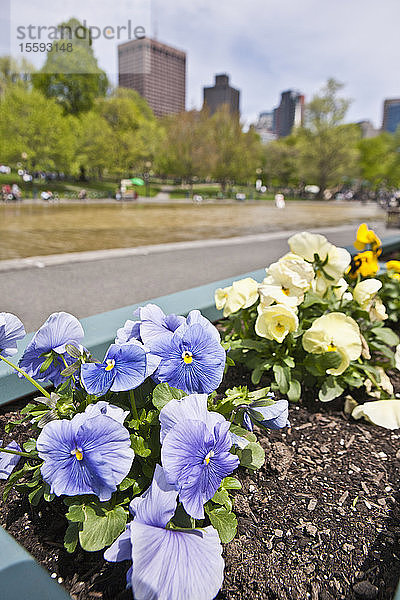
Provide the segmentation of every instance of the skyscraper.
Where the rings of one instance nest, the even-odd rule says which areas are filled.
[[[222,105],[228,105],[229,109],[232,114],[236,113],[239,114],[240,91],[229,85],[229,76],[226,74],[215,75],[215,85],[212,87],[203,87],[204,106],[207,106],[212,116]]]
[[[146,99],[156,116],[160,117],[165,115],[178,113],[185,110],[186,90],[186,52],[177,49],[149,38],[141,38],[118,45],[119,81],[120,86],[136,90],[142,96]]]
[[[384,104],[382,130],[387,132],[394,133],[400,124],[400,98],[395,99],[385,99]]]
[[[276,110],[276,123],[275,127],[276,133],[279,138],[288,136],[292,131],[293,127],[297,127],[303,125],[304,115],[304,96],[298,92],[291,90],[282,92],[280,104]]]

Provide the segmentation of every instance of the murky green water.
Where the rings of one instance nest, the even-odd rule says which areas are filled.
[[[286,229],[320,227],[383,219],[383,212],[373,205],[308,203],[291,202],[284,210],[279,210],[269,203],[240,205],[234,204],[217,205],[207,204],[197,206],[189,204],[176,205],[86,204],[34,205],[0,205],[0,259],[5,259],[79,251],[137,246],[170,242],[210,238],[219,238]]]

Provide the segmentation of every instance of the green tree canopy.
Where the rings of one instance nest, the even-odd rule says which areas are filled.
[[[319,95],[315,95],[306,108],[305,126],[296,131],[296,142],[299,153],[299,167],[300,175],[307,184],[315,184],[319,186],[321,196],[326,188],[339,185],[344,177],[353,177],[357,175],[358,157],[357,143],[360,138],[360,129],[355,125],[348,125],[342,124],[351,101],[341,98],[337,95],[343,85],[333,79],[329,79]]]
[[[48,170],[55,169],[69,172],[74,159],[75,143],[74,128],[69,117],[65,117],[61,108],[53,99],[47,99],[37,90],[29,90],[17,85],[8,88],[0,100],[0,137],[3,141],[2,160],[7,163],[14,165],[20,161],[23,153],[27,153],[26,165],[31,169],[39,169]]]
[[[58,25],[58,29],[66,38],[58,40],[59,45],[64,44],[64,51],[56,50],[54,42],[52,50],[47,53],[46,61],[42,69],[32,77],[33,84],[38,89],[43,92],[45,96],[56,99],[67,113],[74,114],[89,110],[93,106],[95,99],[106,94],[109,84],[105,72],[99,68],[98,64],[93,52],[89,31],[83,27],[77,19],[70,19],[69,21]],[[74,34],[79,26],[87,32],[83,40]],[[66,49],[69,42],[72,46],[72,52]],[[68,36],[71,31],[71,40]]]

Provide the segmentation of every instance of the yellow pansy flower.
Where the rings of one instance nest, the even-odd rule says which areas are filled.
[[[258,336],[282,343],[286,336],[291,332],[297,331],[298,323],[298,319],[296,313],[290,308],[282,304],[277,304],[261,309],[258,307],[259,314],[255,324],[255,330]]]
[[[334,351],[338,352],[341,357],[341,362],[338,367],[326,370],[328,374],[339,375],[345,371],[349,365],[351,360],[356,360],[361,355],[362,347],[360,330],[355,320],[343,313],[337,312],[332,312],[317,318],[312,325],[303,335],[302,341],[303,347],[307,352],[318,354]]]
[[[354,247],[358,250],[365,250],[366,246],[371,244],[371,250],[379,256],[382,250],[381,247],[381,242],[380,238],[376,235],[374,231],[367,228],[369,227],[364,223],[359,226],[356,236],[356,240],[354,243]]]
[[[386,262],[385,265],[388,271],[389,271],[389,275],[391,278],[400,280],[400,261],[396,260],[393,260]]]
[[[374,276],[379,272],[379,266],[377,256],[374,252],[370,250],[363,252],[356,255],[352,258],[350,266],[347,272],[351,278],[356,279],[359,273],[363,277],[367,277]]]

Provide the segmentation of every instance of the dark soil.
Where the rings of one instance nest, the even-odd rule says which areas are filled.
[[[238,470],[243,487],[235,496],[235,508],[239,524],[237,537],[224,550],[226,564],[224,584],[218,600],[337,600],[389,600],[393,598],[400,573],[400,511],[399,506],[400,430],[393,432],[358,421],[349,420],[341,411],[343,400],[333,404],[312,403],[290,407],[291,428],[267,433],[260,432],[260,441],[266,451],[266,463],[261,470],[252,474]],[[7,502],[0,505],[0,522],[70,593],[75,600],[132,600],[131,592],[125,590],[125,574],[130,563],[108,564],[102,559],[102,552],[90,553],[79,550],[72,556],[65,552],[62,541],[66,525],[63,502],[42,503],[36,508],[31,508],[27,500],[13,491]],[[27,427],[19,427],[10,435],[3,433],[5,424],[22,404],[3,408],[0,418],[0,436],[7,442],[14,438],[20,442],[30,437]],[[249,383],[248,374],[236,367],[224,387]],[[0,494],[5,485],[1,481]]]

